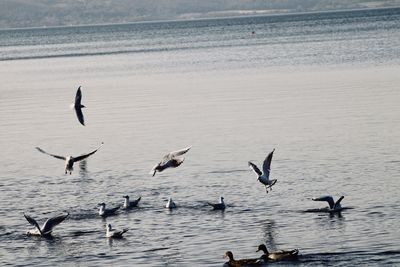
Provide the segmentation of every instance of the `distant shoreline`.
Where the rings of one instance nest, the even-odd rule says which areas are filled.
[[[46,26],[22,27],[0,28],[0,31],[23,30],[46,29],[68,28],[81,27],[113,26],[120,25],[144,24],[159,23],[187,22],[194,21],[219,20],[238,18],[265,17],[271,17],[298,16],[303,16],[314,14],[344,13],[359,12],[371,11],[384,10],[394,10],[399,9],[400,13],[400,6],[393,6],[389,7],[370,8],[350,9],[346,9],[326,10],[316,11],[294,12],[291,11],[274,13],[264,10],[260,13],[260,10],[246,10],[247,12],[252,14],[247,15],[239,14],[237,15],[231,14],[228,16],[218,16],[208,17],[208,16],[192,18],[186,18],[163,20],[144,20],[127,22],[105,23],[84,24],[68,25]],[[231,11],[225,11],[220,14],[228,13]],[[181,17],[185,16],[184,14],[179,16]],[[261,14],[253,14],[255,13],[259,13]]]

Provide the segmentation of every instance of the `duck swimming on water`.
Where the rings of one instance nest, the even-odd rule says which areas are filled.
[[[262,251],[265,253],[259,258],[265,262],[272,261],[289,260],[293,260],[297,259],[298,255],[298,249],[295,249],[286,251],[282,250],[275,252],[269,252],[265,245],[264,244],[260,244],[257,251]]]
[[[245,259],[235,260],[231,251],[226,251],[224,258],[229,258],[229,261],[224,264],[224,266],[236,267],[243,266],[252,266],[259,265],[261,264],[260,259]]]

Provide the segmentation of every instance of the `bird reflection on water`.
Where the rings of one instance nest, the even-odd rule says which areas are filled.
[[[277,249],[276,246],[276,224],[274,220],[267,220],[263,228],[263,239],[264,239],[262,243],[266,243],[268,247],[272,249],[272,250],[276,250]]]

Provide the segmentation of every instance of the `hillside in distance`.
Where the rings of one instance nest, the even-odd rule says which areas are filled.
[[[374,1],[360,0],[337,0],[333,1],[323,0],[205,0],[199,1],[177,0],[79,0],[72,1],[68,0],[1,0],[0,5],[0,28],[42,27],[76,25],[121,23],[125,23],[142,21],[192,19],[219,17],[251,15],[276,14],[294,12],[309,12],[333,10],[391,7],[400,6],[400,0],[378,0]]]

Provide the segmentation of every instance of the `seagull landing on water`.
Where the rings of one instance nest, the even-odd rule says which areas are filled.
[[[120,207],[118,206],[110,209],[106,209],[106,204],[104,203],[100,203],[99,206],[100,206],[98,214],[102,217],[106,217],[108,216],[115,215],[115,214]]]
[[[168,168],[175,168],[181,165],[183,162],[185,158],[183,157],[178,157],[189,151],[191,147],[188,147],[183,149],[176,151],[171,152],[164,156],[162,160],[156,165],[155,165],[149,173],[153,176],[158,172],[162,172],[164,170]]]
[[[340,203],[343,200],[344,196],[342,196],[335,202],[332,196],[328,195],[329,196],[324,196],[317,198],[312,198],[313,201],[324,201],[328,202],[329,206],[328,208],[327,206],[327,211],[332,212],[338,212],[342,210],[344,210],[343,209]]]
[[[270,168],[273,154],[275,150],[274,148],[273,151],[268,154],[263,163],[263,174],[261,171],[256,165],[249,161],[248,164],[251,168],[258,176],[258,181],[264,185],[266,190],[266,193],[268,193],[268,189],[272,190],[272,186],[277,182],[277,179],[271,179],[269,178],[270,172]]]
[[[141,197],[140,197],[137,199],[133,201],[131,201],[129,200],[129,196],[127,195],[122,197],[125,198],[124,204],[123,205],[123,209],[129,209],[135,207],[137,207],[141,199]]]
[[[40,227],[36,220],[29,216],[25,214],[23,215],[26,219],[31,225],[35,226],[35,229],[29,230],[26,235],[42,236],[43,237],[51,237],[51,235],[53,228],[65,220],[69,215],[69,213],[67,213],[67,214],[54,217],[47,219],[42,226],[43,227]]]
[[[207,202],[207,204],[213,207],[213,210],[225,210],[226,206],[224,202],[224,197],[221,196],[220,199],[219,203],[213,203]]]
[[[123,234],[128,231],[128,229],[118,230],[112,228],[111,224],[108,224],[106,228],[106,237],[109,238],[123,238]]]
[[[74,103],[71,104],[71,109],[72,107],[75,111],[77,117],[80,123],[84,126],[85,126],[83,112],[82,113],[82,108],[86,108],[85,106],[81,104],[82,97],[81,86],[79,86],[79,87],[77,90]]]
[[[100,146],[93,151],[87,154],[84,154],[76,157],[70,156],[60,156],[53,154],[51,154],[38,147],[35,148],[40,152],[65,161],[65,174],[69,173],[72,174],[73,168],[74,163],[82,160],[90,156],[96,152],[104,143],[102,142]]]

